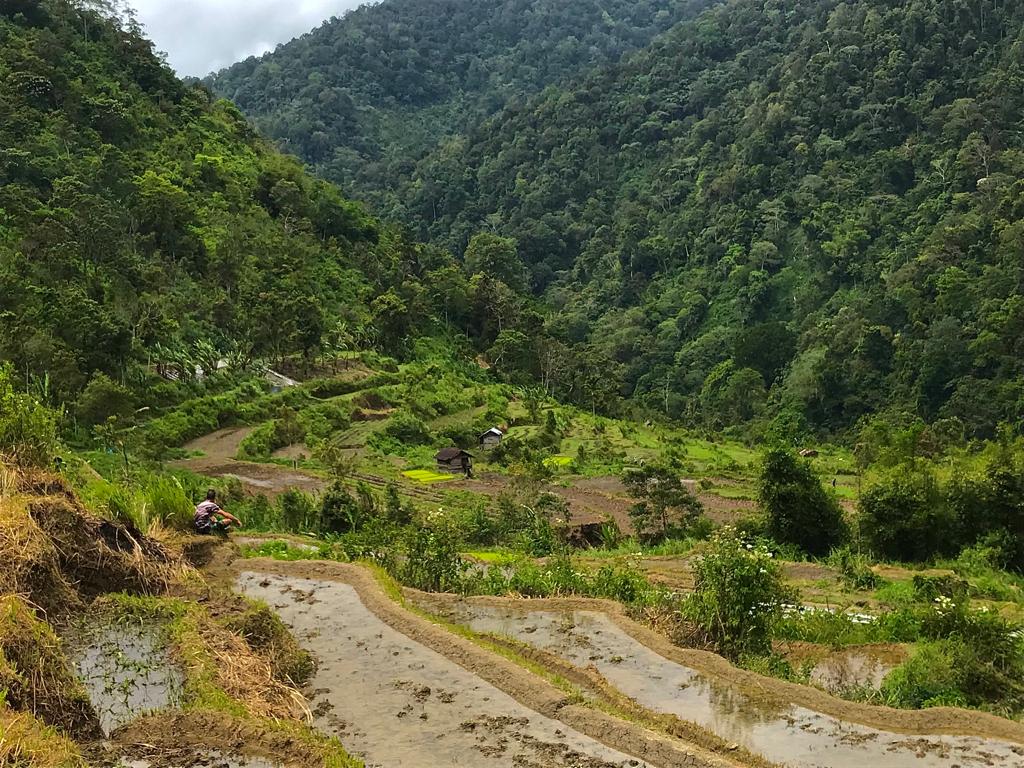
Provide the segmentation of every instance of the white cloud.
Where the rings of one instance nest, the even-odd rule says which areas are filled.
[[[180,75],[202,76],[253,55],[259,55],[318,26],[332,16],[340,16],[346,11],[361,4],[361,0],[130,0],[147,32],[158,49],[167,53],[169,62]]]

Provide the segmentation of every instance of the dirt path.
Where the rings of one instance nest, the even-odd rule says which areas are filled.
[[[240,461],[234,458],[242,441],[253,431],[251,427],[233,427],[220,430],[187,443],[183,449],[192,452],[203,452],[203,456],[175,461],[170,465],[211,477],[220,477],[238,479],[249,493],[274,497],[292,488],[311,493],[320,492],[330,484],[326,479],[309,473],[277,465]]]
[[[1024,764],[1024,725],[977,712],[943,708],[921,711],[902,711],[845,702],[814,689],[759,676],[732,667],[719,656],[677,648],[662,637],[634,623],[602,601],[560,600],[461,599],[451,596],[426,595],[409,591],[406,595],[425,608],[478,631],[498,634],[550,653],[580,667],[592,667],[620,692],[652,711],[673,714],[738,743],[769,760],[803,768],[902,768],[911,764],[925,768],[966,768],[970,766],[1015,766]]]
[[[564,692],[521,667],[403,609],[386,595],[366,569],[342,564],[253,560],[237,562],[239,588],[250,596],[266,600],[294,630],[301,643],[317,656],[319,664],[312,703],[317,725],[367,760],[368,767],[378,765],[432,768],[444,766],[507,766],[511,768],[609,768],[613,766],[677,766],[691,768],[738,766],[734,763],[572,702]]]
[[[192,440],[184,445],[183,449],[189,452],[199,452],[205,455],[200,458],[213,462],[220,462],[233,460],[239,449],[241,442],[252,433],[254,428],[250,427],[229,427]]]

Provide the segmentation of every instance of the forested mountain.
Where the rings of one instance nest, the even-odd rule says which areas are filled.
[[[0,361],[14,362],[20,380],[56,403],[72,401],[95,373],[102,372],[131,383],[144,380],[147,363],[205,364],[208,370],[222,356],[235,355],[240,362],[311,354],[330,344],[366,340],[391,351],[403,345],[413,324],[429,326],[432,305],[417,281],[430,253],[387,232],[358,207],[256,136],[235,107],[175,78],[132,24],[103,16],[104,4],[50,0],[1,0],[0,5]],[[452,263],[439,256],[434,268]]]
[[[529,103],[509,106],[482,127],[423,160],[399,195],[402,216],[421,223],[421,234],[461,252],[472,234],[485,228],[516,239],[535,288],[553,310],[546,328],[567,344],[592,341],[595,354],[624,364],[624,389],[653,406],[717,427],[777,416],[780,425],[843,429],[868,413],[903,410],[972,434],[990,434],[1000,420],[1019,422],[1024,412],[1024,74],[1024,5],[996,0],[769,0],[734,0],[679,25],[645,50],[566,89],[550,88]]]
[[[545,87],[616,60],[624,53],[645,45],[657,34],[709,4],[708,0],[387,0],[357,9],[260,58],[251,58],[209,78],[207,84],[251,116],[260,131],[359,198],[394,204],[387,191],[411,170],[412,161],[450,134],[465,131],[504,105],[540,91]]]

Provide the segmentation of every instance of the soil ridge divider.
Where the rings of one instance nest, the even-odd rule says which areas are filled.
[[[555,598],[523,598],[426,593],[404,588],[404,592],[417,604],[424,607],[465,602],[489,607],[531,611],[551,611],[555,612],[586,611],[604,614],[625,633],[662,657],[733,686],[748,696],[777,705],[795,705],[841,720],[897,734],[922,737],[943,735],[976,737],[1024,744],[1024,724],[981,711],[952,707],[938,707],[921,710],[907,710],[840,699],[820,689],[762,675],[735,666],[723,657],[707,651],[676,646],[670,639],[629,617],[621,604],[610,600],[577,597]]]
[[[279,561],[268,558],[236,559],[230,567],[234,577],[246,572],[344,583],[354,588],[366,608],[394,630],[436,652],[507,694],[521,704],[542,715],[562,723],[606,746],[663,768],[743,768],[743,763],[709,752],[702,747],[660,734],[634,723],[616,718],[603,712],[573,703],[570,697],[547,680],[492,652],[403,607],[393,598],[388,596],[376,577],[366,568],[358,565],[328,561]]]

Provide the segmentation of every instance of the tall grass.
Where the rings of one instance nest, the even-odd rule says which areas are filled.
[[[82,493],[83,498],[94,511],[113,521],[145,531],[153,525],[180,531],[188,530],[191,526],[194,507],[180,482],[173,477],[156,477],[139,487],[100,481],[91,482]]]
[[[192,524],[194,507],[180,482],[174,478],[160,477],[151,481],[143,492],[146,508],[146,525],[157,522],[166,527],[178,530],[187,530]]]

